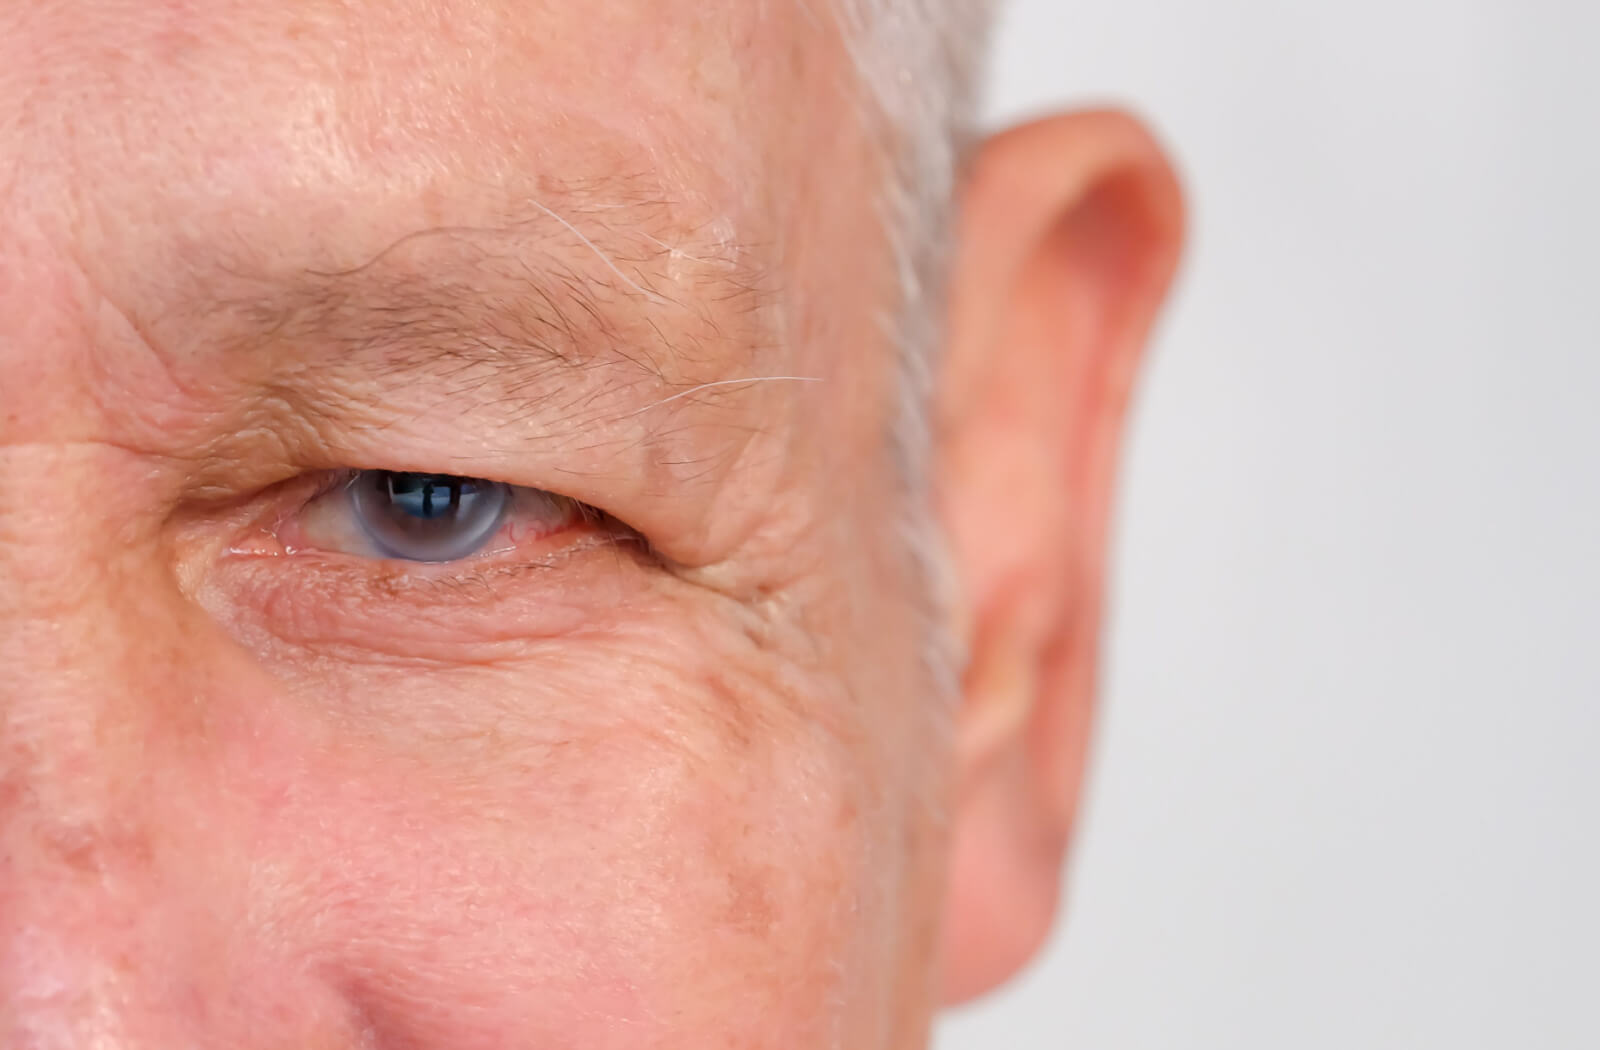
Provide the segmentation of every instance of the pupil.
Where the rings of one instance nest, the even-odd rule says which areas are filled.
[[[447,478],[433,475],[391,474],[387,479],[390,500],[403,512],[413,517],[428,520],[444,517],[461,509],[464,495],[469,504],[473,495],[471,485],[458,478]]]

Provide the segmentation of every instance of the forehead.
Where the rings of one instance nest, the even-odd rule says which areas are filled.
[[[427,225],[484,222],[527,215],[526,202],[600,210],[653,205],[643,232],[716,242],[773,242],[804,221],[817,144],[837,139],[849,92],[835,24],[804,0],[602,0],[580,4],[533,0],[300,0],[278,3],[69,0],[64,3],[7,5],[0,22],[0,153],[17,159],[4,188],[23,214],[56,216],[73,234],[158,226],[186,256],[231,235],[235,252],[268,232],[280,241],[287,209],[302,219],[330,265]]]

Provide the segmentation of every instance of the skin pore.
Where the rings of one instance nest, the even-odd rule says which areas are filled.
[[[900,529],[907,497],[891,451],[898,375],[883,321],[898,292],[871,191],[883,178],[834,21],[801,4],[388,0],[16,2],[0,5],[0,768],[0,1046],[28,1048],[918,1047],[939,1002],[983,990],[1020,964],[1047,926],[1083,737],[1114,421],[1178,242],[1176,192],[1149,139],[1113,117],[1019,133],[974,170],[982,229],[958,270],[941,426],[940,501],[966,603],[963,707],[953,715],[925,666],[926,592]],[[359,547],[341,485],[375,470],[488,479],[518,493],[494,541],[455,562],[406,562]],[[1060,754],[1030,730],[1068,725]]]

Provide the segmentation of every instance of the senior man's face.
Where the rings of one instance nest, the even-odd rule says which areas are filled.
[[[0,1046],[22,1048],[906,1047],[920,1044],[935,1006],[989,987],[1025,959],[1047,926],[1086,723],[1111,434],[1138,343],[1171,265],[1177,212],[1169,175],[1136,127],[1111,115],[1050,120],[997,140],[973,167],[936,416],[937,515],[952,556],[961,697],[949,697],[929,659],[940,604],[901,522],[922,512],[893,449],[900,379],[883,324],[900,292],[876,204],[887,157],[831,15],[814,3],[10,2],[0,8],[0,879]]]

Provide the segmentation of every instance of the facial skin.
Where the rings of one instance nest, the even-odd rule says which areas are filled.
[[[871,191],[883,174],[832,19],[779,3],[302,2],[270,4],[15,1],[0,8],[0,712],[0,1046],[15,1048],[919,1047],[938,1003],[983,991],[1021,964],[1048,926],[1086,726],[1113,434],[1137,350],[1174,262],[1177,194],[1151,142],[1123,117],[1058,118],[1000,138],[978,156],[969,185],[939,405],[939,510],[963,595],[964,693],[954,713],[927,668],[927,586],[903,542],[904,492],[889,445],[898,378],[880,322],[897,294]],[[365,545],[342,488],[353,470],[460,475],[519,487],[514,508],[483,550],[452,563],[411,563]],[[563,518],[542,491],[595,509]]]

